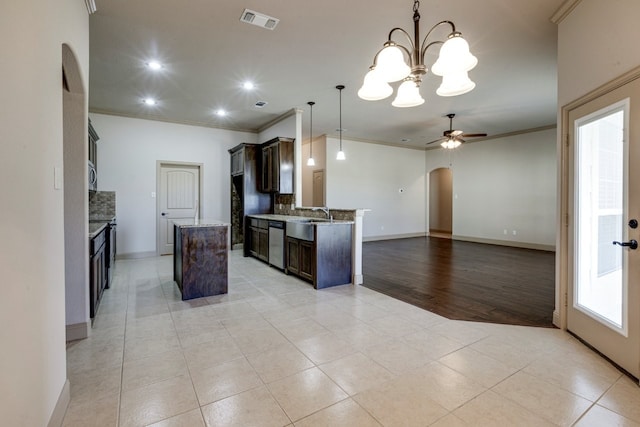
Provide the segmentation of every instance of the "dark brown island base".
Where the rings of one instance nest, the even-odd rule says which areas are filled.
[[[218,220],[202,219],[197,221],[192,219],[174,220],[174,279],[182,294],[182,300],[186,300],[215,295],[228,293],[228,278],[229,224]]]

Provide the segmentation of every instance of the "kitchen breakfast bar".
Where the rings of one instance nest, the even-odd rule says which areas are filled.
[[[228,293],[228,267],[229,233],[230,224],[218,220],[204,219],[179,219],[173,221],[174,225],[174,279],[182,294],[182,300],[185,300]]]

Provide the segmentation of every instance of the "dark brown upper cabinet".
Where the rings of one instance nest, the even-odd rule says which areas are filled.
[[[262,191],[271,193],[290,194],[294,194],[294,138],[277,137],[262,144]]]

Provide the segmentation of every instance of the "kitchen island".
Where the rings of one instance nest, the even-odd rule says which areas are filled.
[[[311,283],[317,289],[352,283],[352,263],[353,221],[328,219],[289,215],[267,214],[255,214],[247,216],[245,235],[246,239],[245,256],[253,256]],[[280,266],[272,261],[283,259]],[[278,256],[274,257],[274,250],[278,250]],[[281,233],[273,233],[277,229],[281,229]],[[279,241],[274,243],[274,238]]]
[[[228,270],[229,232],[230,224],[218,220],[204,219],[182,219],[173,221],[174,225],[174,279],[182,294],[182,300],[185,300],[228,293]]]

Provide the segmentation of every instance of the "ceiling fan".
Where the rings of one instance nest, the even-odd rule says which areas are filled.
[[[441,142],[442,147],[449,149],[457,148],[462,143],[466,141],[462,138],[483,137],[488,135],[485,133],[465,133],[461,130],[454,130],[452,126],[452,122],[455,114],[451,113],[446,115],[449,117],[450,123],[450,129],[444,131],[443,136],[435,140],[425,143],[428,145],[437,142]]]

